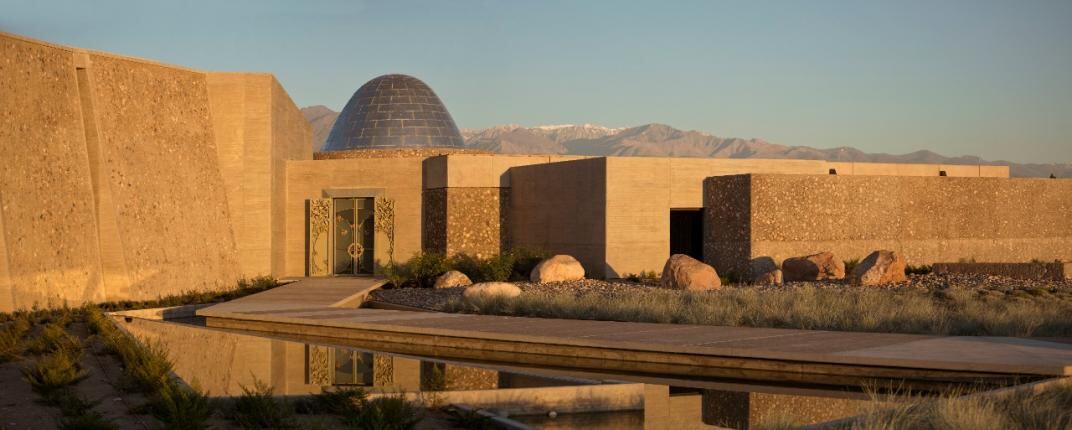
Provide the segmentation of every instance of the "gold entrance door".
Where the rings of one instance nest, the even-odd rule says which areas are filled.
[[[374,209],[373,198],[335,198],[333,202],[333,245],[332,249],[333,275],[345,275],[368,274],[373,273],[374,255]]]

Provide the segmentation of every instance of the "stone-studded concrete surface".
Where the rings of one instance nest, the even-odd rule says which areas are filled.
[[[509,189],[491,187],[489,188],[448,188],[425,190],[423,199],[425,205],[424,218],[425,240],[425,249],[450,255],[463,254],[484,258],[495,255],[509,246],[507,242],[509,235],[504,229],[509,227],[508,217]]]
[[[357,90],[340,114],[324,146],[325,152],[364,148],[393,147],[462,147],[464,142],[454,121],[438,96],[423,82],[411,76],[392,74],[372,79]]]
[[[98,298],[102,295],[93,193],[79,102],[79,93],[71,51],[6,36],[0,36],[0,124],[0,250],[6,250],[7,257],[0,265],[0,312],[33,305],[62,304],[65,299],[77,304],[84,299]]]
[[[99,55],[91,55],[95,80],[94,92],[101,139],[103,167],[113,196],[121,243],[131,282],[129,293],[130,297],[148,297],[197,289],[209,289],[232,285],[240,275],[236,250],[210,117],[205,74]]]
[[[749,195],[749,238],[750,254],[737,256],[734,268],[751,258],[768,256],[779,262],[786,258],[831,250],[841,259],[862,258],[876,249],[890,249],[904,253],[910,265],[971,260],[986,262],[1023,262],[1033,260],[1049,261],[1072,258],[1072,226],[1067,219],[1072,210],[1072,182],[1040,179],[805,175],[750,175],[741,177],[717,177],[707,182],[708,211],[730,211],[727,201]],[[708,242],[739,238],[745,219],[730,222],[731,215],[715,213],[707,216]]]

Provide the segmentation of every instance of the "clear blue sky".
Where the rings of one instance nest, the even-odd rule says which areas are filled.
[[[854,146],[866,151],[902,153],[927,148],[946,155],[971,155],[1025,162],[1072,162],[1072,0],[969,0],[657,2],[587,1],[224,1],[0,0],[0,30],[56,42],[148,58],[207,70],[268,71],[276,75],[299,106],[323,104],[338,110],[361,83],[384,72],[410,73],[428,82],[444,100],[461,128],[473,128],[505,123],[526,124],[593,123],[623,127],[655,122],[727,136],[763,138],[776,143],[821,147]]]

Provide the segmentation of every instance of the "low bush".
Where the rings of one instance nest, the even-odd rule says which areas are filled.
[[[546,252],[524,248],[519,248],[488,257],[478,257],[466,254],[459,254],[449,258],[440,253],[428,252],[417,252],[407,261],[400,263],[391,263],[381,266],[380,273],[395,287],[407,287],[411,286],[428,288],[433,286],[437,277],[450,270],[457,270],[465,274],[474,282],[484,282],[518,280],[528,280],[529,274],[538,263],[550,255]]]
[[[153,394],[149,404],[149,408],[153,416],[166,424],[166,428],[170,430],[201,430],[209,428],[208,421],[214,411],[206,394],[196,387],[181,386],[177,383],[170,383]]]
[[[87,377],[87,373],[79,364],[81,353],[75,350],[65,349],[59,349],[34,361],[31,365],[23,370],[24,377],[30,383],[32,390],[47,402],[52,403],[58,400],[57,395],[63,390]]]
[[[513,273],[511,277],[514,279],[528,280],[533,269],[542,261],[553,256],[550,252],[545,251],[541,249],[532,248],[518,247],[510,250],[509,252],[513,257]]]
[[[0,328],[0,363],[2,363],[13,360],[21,351],[23,347],[23,340],[32,327],[27,314],[23,313],[13,314],[6,326]]]
[[[294,412],[290,405],[285,402],[277,402],[274,397],[273,388],[256,379],[253,388],[242,386],[243,394],[235,400],[230,416],[231,420],[244,429],[289,429],[298,427],[293,417]]]
[[[418,406],[401,396],[395,397],[382,397],[364,402],[356,413],[345,418],[345,423],[348,428],[363,430],[406,430],[413,429],[422,420],[421,410]]]
[[[515,259],[512,253],[505,253],[486,258],[480,258],[464,254],[458,255],[451,259],[453,268],[465,274],[474,282],[496,282],[509,281],[514,272]]]
[[[67,332],[65,328],[68,323],[65,319],[60,319],[49,323],[42,328],[41,333],[34,341],[29,343],[28,351],[37,354],[43,354],[52,352],[63,349],[70,350],[77,350],[81,348],[81,344],[78,339]]]
[[[296,412],[306,414],[331,414],[343,416],[347,416],[357,412],[367,399],[367,392],[359,388],[343,388],[331,391],[327,391],[317,394],[306,400],[300,401],[295,405]]]
[[[860,262],[860,258],[855,258],[848,260],[844,260],[844,267],[846,275],[851,275]]]
[[[215,411],[206,394],[196,387],[185,386],[171,378],[172,365],[167,356],[166,350],[159,344],[144,344],[120,331],[98,306],[86,306],[84,312],[90,331],[100,337],[107,349],[121,361],[126,382],[120,389],[140,391],[148,395],[150,401],[144,408],[164,424],[164,428],[179,430],[197,430],[209,428],[208,421]]]

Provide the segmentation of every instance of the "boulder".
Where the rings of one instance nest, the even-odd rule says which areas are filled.
[[[463,295],[467,298],[483,297],[500,296],[508,298],[518,297],[521,293],[521,289],[512,283],[504,282],[484,282],[471,285],[465,288]]]
[[[462,272],[455,270],[451,270],[439,276],[434,283],[435,289],[458,287],[472,285],[472,281]]]
[[[688,290],[698,290],[717,289],[721,287],[721,280],[713,267],[683,254],[674,254],[667,260],[662,273],[661,284],[663,288]]]
[[[580,262],[573,257],[568,255],[556,255],[542,261],[534,268],[530,274],[530,281],[538,283],[556,282],[578,280],[584,279],[585,271]]]
[[[751,261],[751,267],[752,283],[758,285],[781,285],[783,282],[783,273],[771,257],[759,257]]]
[[[884,250],[879,250],[873,252],[860,262],[855,267],[851,276],[852,283],[858,285],[876,285],[906,281],[907,278],[905,273],[906,263],[904,256],[900,253],[894,251]]]
[[[843,279],[845,276],[845,266],[844,262],[836,258],[834,254],[830,252],[822,252],[817,254],[801,257],[795,257],[784,260],[782,264],[782,269],[785,281],[805,281],[832,280]]]

